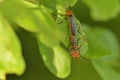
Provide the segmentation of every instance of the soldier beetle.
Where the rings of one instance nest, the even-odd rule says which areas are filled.
[[[66,14],[68,22],[68,26],[70,30],[71,34],[70,37],[70,46],[69,47],[70,51],[70,55],[74,58],[75,58],[79,59],[80,55],[79,48],[77,42],[78,44],[76,37],[75,37],[77,33],[77,31],[76,26],[77,28],[75,18],[72,12],[73,11],[67,10],[66,9]]]

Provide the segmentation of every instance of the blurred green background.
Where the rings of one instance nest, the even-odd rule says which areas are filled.
[[[25,61],[26,67],[25,72],[21,75],[11,74],[7,74],[6,78],[8,79],[6,80],[120,80],[120,76],[119,78],[120,72],[120,53],[118,53],[119,55],[116,59],[112,58],[109,62],[109,58],[106,58],[106,56],[103,60],[101,57],[97,59],[102,61],[101,62],[100,62],[96,60],[96,56],[94,59],[94,56],[89,56],[89,49],[88,52],[86,54],[88,53],[87,58],[90,60],[77,60],[72,58],[71,61],[71,72],[69,76],[62,79],[63,78],[59,78],[52,74],[50,70],[46,67],[43,61],[43,59],[39,52],[39,46],[36,38],[34,35],[34,29],[32,33],[31,31],[32,29],[31,27],[30,32],[24,29],[24,26],[23,28],[19,27],[20,25],[15,24],[13,20],[13,22],[8,18],[7,18],[10,23],[14,28],[15,32],[17,35],[20,41],[22,49],[22,54]],[[117,47],[112,46],[115,48],[118,48],[119,52],[120,50],[120,1],[118,0],[110,0],[112,1],[106,0],[97,1],[95,0],[76,0],[76,4],[74,4],[72,8],[71,8],[75,16],[80,22],[81,24],[89,26],[92,29],[101,28],[109,30],[115,37],[115,41],[113,38],[113,45],[115,42]],[[88,39],[88,49],[89,47],[89,38],[90,40],[88,33],[85,31],[87,39]],[[36,0],[26,0],[38,4],[40,0],[37,0],[37,2],[34,1]],[[102,62],[106,64],[107,66],[107,67],[103,65],[102,67]],[[90,45],[96,45],[94,44],[94,40]],[[54,6],[53,6],[49,8],[52,8],[54,12]],[[94,32],[93,34],[98,32],[92,31]],[[73,0],[69,0],[72,2],[72,1],[75,2]],[[43,5],[46,6],[47,3]],[[48,2],[50,1],[52,0],[48,0]],[[92,36],[96,36],[98,35],[94,35]],[[99,50],[98,48],[98,52],[100,52]],[[62,0],[61,0],[61,1],[65,2]],[[51,3],[50,3],[50,4],[54,5]],[[109,65],[110,67],[110,68],[108,67]],[[44,2],[47,0],[43,1]],[[100,65],[101,63],[101,66],[98,65]],[[113,7],[114,5],[114,9]],[[96,69],[95,67],[96,65]]]

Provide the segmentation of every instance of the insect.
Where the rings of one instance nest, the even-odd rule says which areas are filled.
[[[71,35],[70,38],[70,48],[69,46],[70,51],[70,55],[74,58],[80,59],[78,58],[80,57],[79,48],[77,42],[77,41],[74,35]]]
[[[75,18],[72,12],[73,11],[67,10],[66,9],[66,14],[68,22],[68,26],[70,30],[71,34],[70,37],[70,48],[69,46],[70,51],[70,55],[74,58],[75,58],[79,59],[80,55],[79,49],[80,49],[78,46],[77,42],[78,44],[78,42],[76,38],[77,31],[76,28],[77,26],[76,25]]]

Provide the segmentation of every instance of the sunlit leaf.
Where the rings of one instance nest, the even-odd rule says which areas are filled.
[[[15,73],[19,75],[20,75],[24,72],[25,66],[25,65],[22,55],[21,46],[19,41],[17,37],[12,28],[1,14],[0,15],[0,72],[2,72],[6,74],[9,73]]]
[[[120,4],[119,0],[83,0],[83,1],[88,7],[90,9],[91,15],[94,20],[101,21],[106,21],[110,19],[115,18],[117,15],[118,17],[118,15],[120,11],[119,6],[120,8],[119,4],[120,6]]]
[[[41,42],[42,41],[38,40],[39,45],[40,53],[44,62],[44,63],[49,70],[55,75],[58,77],[63,78],[67,77],[70,73],[71,72],[70,67],[70,58],[68,54],[65,50],[65,48],[64,50],[61,46],[57,45],[59,46],[55,46],[52,48],[50,48],[41,43]]]
[[[48,46],[52,46],[53,48],[53,46],[58,44],[59,41],[63,39],[63,35],[62,37],[63,33],[57,28],[57,26],[55,22],[51,16],[45,12],[41,11],[42,12],[39,11],[35,11],[37,12],[34,12],[36,16],[35,18],[37,18],[37,20],[41,23],[38,23],[38,24],[40,28],[39,40],[40,38],[41,40],[44,44]]]
[[[19,26],[29,31],[37,33],[40,33],[40,38],[43,43],[48,46],[52,46],[56,45],[59,41],[59,40],[63,39],[62,36],[62,34],[60,30],[56,28],[58,27],[57,26],[52,16],[46,11],[42,9],[41,10],[39,9],[34,9],[34,7],[32,8],[28,8],[24,5],[28,5],[26,4],[22,4],[24,3],[19,1],[13,0],[9,1],[5,1],[4,4],[3,3],[0,7],[2,9],[1,11],[8,17],[10,16],[11,18],[10,19],[14,20]],[[15,7],[13,10],[12,7]],[[14,3],[15,5],[12,4]],[[11,14],[8,14],[9,13]],[[16,16],[13,16],[14,15]]]
[[[35,20],[32,14],[27,8],[30,8],[30,7],[31,6],[32,9],[33,8],[35,7],[31,5],[27,6],[29,5],[28,4],[24,2],[16,0],[10,0],[12,1],[6,0],[4,1],[3,2],[0,6],[0,9],[2,13],[4,13],[5,16],[10,20],[14,21],[21,27],[22,27],[27,30],[33,32],[38,32],[39,31],[39,27],[35,25],[37,24],[34,24],[38,22],[35,22]],[[35,23],[33,23],[34,21]]]

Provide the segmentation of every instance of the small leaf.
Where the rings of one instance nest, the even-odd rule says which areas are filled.
[[[101,76],[103,80],[120,80],[120,73],[119,73],[116,71],[111,67],[105,64],[100,61],[96,60],[98,61],[93,60],[95,61],[92,61],[93,65],[98,72],[100,76]]]
[[[17,37],[12,28],[2,15],[0,13],[0,73],[2,72],[6,74],[9,73],[15,73],[19,75],[20,75],[24,72],[25,68],[25,64],[22,56],[21,46],[19,41]]]
[[[50,48],[41,43],[42,42],[38,39],[39,46],[40,52],[40,53],[45,64],[48,69],[55,75],[60,78],[64,78],[68,76],[70,73],[70,58],[68,54],[62,47],[58,45],[53,47],[54,48]]]
[[[112,19],[118,16],[119,12],[120,12],[119,5],[120,5],[119,0],[83,0],[83,1],[88,7],[90,9],[92,18],[97,21],[106,21],[110,19]]]

